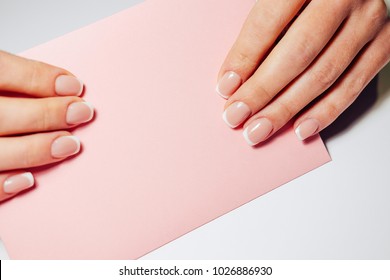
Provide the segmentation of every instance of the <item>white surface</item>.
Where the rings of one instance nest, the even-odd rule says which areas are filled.
[[[326,144],[333,159],[332,162],[289,183],[274,191],[168,244],[145,256],[144,259],[384,259],[390,259],[390,146],[390,66],[382,74],[380,80],[380,96],[373,106],[351,125],[335,136],[327,137]],[[13,52],[19,52],[109,15],[140,1],[132,0],[93,1],[15,0],[0,0],[0,48]],[[375,92],[370,89],[361,103],[364,108]],[[325,134],[329,135],[331,131],[345,123],[342,119]],[[4,251],[0,247],[0,258],[4,256]]]
[[[387,81],[387,94],[382,96],[371,109],[348,129],[327,141],[327,147],[333,159],[332,162],[303,176],[208,224],[144,257],[146,259],[200,259],[204,258],[221,259],[390,259],[390,178],[389,174],[390,160],[390,132],[389,128],[390,112],[390,92],[389,88],[390,66],[386,74],[381,77]],[[384,87],[383,79],[380,84]]]
[[[6,249],[1,239],[0,242],[0,260],[5,260],[9,259],[9,257],[7,253]]]

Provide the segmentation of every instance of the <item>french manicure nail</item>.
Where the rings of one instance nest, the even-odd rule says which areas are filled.
[[[251,122],[251,124],[247,126],[243,133],[243,135],[245,139],[249,145],[254,146],[263,141],[270,135],[273,130],[273,126],[271,122],[267,119],[265,118],[261,118]]]
[[[239,126],[242,122],[246,120],[251,113],[251,110],[248,105],[247,106],[244,102],[238,101],[239,102],[235,102],[232,104],[227,108],[226,109],[223,114],[223,119],[227,125],[231,127],[232,128]]]
[[[218,94],[222,97],[226,99],[230,97],[239,87],[240,86],[242,81],[240,76],[236,73],[232,71],[229,71],[221,78],[217,85],[216,90]]]
[[[5,181],[3,185],[3,189],[5,193],[10,194],[14,194],[26,189],[31,188],[34,184],[34,178],[31,172],[26,172],[24,173],[15,175],[8,177]]]
[[[52,144],[51,149],[51,153],[54,158],[63,158],[71,156],[78,153],[80,150],[80,145],[81,147],[80,140],[75,136],[64,136],[57,138]]]
[[[304,121],[295,129],[295,132],[298,138],[303,141],[304,140],[312,136],[318,132],[319,128],[319,123],[317,120],[313,119],[308,119]]]
[[[93,106],[90,103],[86,102],[74,102],[69,105],[67,111],[66,118],[66,122],[71,125],[74,125],[88,122],[89,121],[93,118],[94,112]]]
[[[57,95],[64,96],[80,96],[83,90],[84,86],[82,81],[75,77],[68,75],[61,75],[56,78],[55,85],[55,90],[57,94]]]

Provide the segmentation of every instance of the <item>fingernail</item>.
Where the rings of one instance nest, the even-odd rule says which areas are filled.
[[[218,94],[222,97],[226,99],[230,97],[239,87],[240,86],[242,81],[240,76],[236,73],[231,71],[229,71],[221,78],[217,85],[216,90]]]
[[[81,147],[80,140],[75,136],[64,136],[57,138],[52,144],[51,149],[51,153],[54,158],[63,158],[76,154],[80,151],[80,145]]]
[[[34,178],[31,172],[27,172],[20,174],[11,176],[6,179],[3,185],[3,189],[5,193],[10,194],[14,194],[31,187],[34,185]]]
[[[260,118],[260,119],[255,120],[244,130],[243,135],[248,144],[252,146],[256,145],[261,142],[263,141],[269,136],[273,129],[273,125],[272,124],[268,119],[264,118]]]
[[[90,103],[86,102],[74,102],[69,105],[67,110],[66,121],[69,124],[73,125],[78,124],[85,123],[89,121],[93,118],[94,112],[93,106]]]
[[[84,85],[82,81],[75,77],[68,75],[61,75],[59,76],[58,76],[55,82],[55,90],[57,94],[57,95],[66,96],[80,96],[83,90]]]
[[[319,123],[317,120],[313,119],[308,119],[304,121],[295,129],[295,132],[298,138],[303,141],[304,140],[312,136],[318,132],[319,128]]]
[[[251,112],[250,108],[244,102],[238,101],[240,102],[235,102],[228,107],[224,112],[223,115],[223,119],[227,125],[231,127],[232,128],[234,128],[240,125],[243,121],[247,119]]]

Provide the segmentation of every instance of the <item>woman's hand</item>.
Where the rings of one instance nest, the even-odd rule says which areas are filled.
[[[228,55],[220,70],[217,91],[223,98],[228,98],[223,116],[226,123],[231,127],[237,127],[244,123],[244,137],[250,145],[255,145],[269,138],[295,116],[299,114],[294,125],[298,139],[304,140],[321,131],[335,120],[357,97],[374,76],[387,64],[390,58],[390,25],[384,0],[290,0],[258,0],[250,14],[237,40]]]
[[[33,174],[24,170],[33,167],[40,166],[60,161],[78,153],[80,149],[80,140],[64,130],[92,120],[94,112],[93,108],[79,97],[83,90],[83,83],[66,70],[35,61],[29,60],[0,51],[0,201],[10,198],[19,192],[33,186],[34,182]],[[9,92],[26,94],[26,97],[9,97]]]

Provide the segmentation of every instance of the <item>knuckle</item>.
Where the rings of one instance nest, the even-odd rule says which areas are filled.
[[[244,69],[253,68],[257,66],[257,63],[254,61],[253,60],[245,50],[239,50],[236,56],[237,58],[236,60],[232,62],[232,69]]]
[[[313,70],[311,74],[312,76],[313,83],[319,86],[320,90],[324,91],[325,90],[329,88],[337,79],[341,72],[341,69],[332,62],[328,61],[319,69]]]
[[[39,104],[39,108],[38,129],[46,131],[51,131],[59,128],[60,127],[64,126],[66,110],[67,107],[66,104],[70,104],[73,100],[77,100],[77,98],[61,98],[55,97],[53,98],[49,98],[38,100]]]
[[[382,0],[371,0],[370,3],[369,7],[367,7],[366,12],[366,16],[371,23],[377,25],[381,25],[385,23],[388,16],[387,8],[386,3]]]
[[[306,68],[313,60],[316,56],[316,52],[311,43],[310,42],[310,36],[306,35],[302,37],[305,38],[305,39],[297,43],[296,50],[290,53],[298,54],[297,56],[293,57],[294,61],[295,64],[300,68]]]
[[[33,92],[37,92],[35,91],[39,90],[39,84],[40,70],[42,67],[42,63],[37,61],[29,60],[30,68],[27,84],[28,91]]]
[[[0,90],[6,88],[9,83],[9,81],[4,77],[7,77],[7,72],[9,72],[9,61],[8,63],[9,57],[8,59],[9,54],[2,51],[0,51]]]
[[[38,165],[41,161],[42,156],[41,155],[41,150],[39,149],[37,141],[34,139],[30,139],[29,141],[25,140],[25,141],[22,146],[21,151],[21,157],[22,155],[21,162],[22,160],[21,165],[24,167],[33,167]]]
[[[266,104],[273,99],[274,95],[273,95],[267,90],[266,90],[264,86],[260,84],[255,84],[251,91],[254,93],[252,97],[252,98],[256,98],[259,101],[261,101],[261,103]]]
[[[1,107],[3,107],[1,103],[4,101],[1,98],[0,100],[0,136],[2,135],[1,133],[4,127],[6,127],[7,123],[7,112]]]
[[[280,101],[276,101],[276,105],[280,108],[278,109],[280,118],[284,120],[286,122],[294,117],[297,112],[294,106],[293,107],[293,103],[286,104],[285,102]]]
[[[40,114],[40,128],[45,131],[54,129],[53,124],[53,120],[52,115],[53,107],[49,105],[49,102],[43,102],[41,103]]]
[[[367,80],[362,76],[364,75],[359,75],[356,77],[357,78],[350,81],[345,85],[344,90],[346,93],[346,98],[347,98],[352,101],[354,101],[360,94],[363,91],[367,84]]]
[[[332,0],[330,4],[330,8],[332,8],[334,13],[336,14],[337,12],[345,10],[351,7],[356,1],[357,0]]]
[[[268,21],[272,21],[273,26],[279,28],[284,26],[284,21],[282,17],[280,15],[280,11],[276,9],[276,6],[272,5],[263,5],[261,12],[262,12],[262,17],[254,17],[253,24],[254,30],[261,30],[263,27],[265,18]]]
[[[336,103],[332,102],[328,102],[326,105],[326,118],[332,121],[336,119],[340,114],[341,113],[339,107]]]

